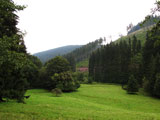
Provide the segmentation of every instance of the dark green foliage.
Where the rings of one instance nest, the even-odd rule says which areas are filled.
[[[76,76],[77,78],[76,79],[82,83],[84,82],[84,74],[80,72],[78,72]]]
[[[40,76],[43,76],[40,74],[44,74],[39,72],[41,72],[42,64],[40,60],[35,56],[29,55],[27,55],[27,58],[31,61],[29,61],[27,66],[26,66],[24,71],[27,75],[26,77],[29,83],[29,87],[32,88],[44,88],[42,87],[43,85],[41,84],[44,84],[40,78]]]
[[[53,89],[50,91],[57,96],[56,97],[60,96],[62,93],[61,89],[57,88]]]
[[[93,80],[93,78],[92,77],[88,77],[88,84],[92,84]]]
[[[71,70],[69,64],[69,62],[64,58],[60,56],[58,56],[48,61],[45,66],[44,70],[40,71],[44,74],[40,75],[41,80],[42,79],[44,80],[42,80],[44,84],[44,86],[45,88],[51,90],[55,88],[58,88],[65,92],[67,92],[75,90],[79,87],[80,87],[79,83],[75,78],[75,81],[72,77],[72,76],[71,72],[68,72]]]
[[[28,84],[29,82],[29,88],[39,88],[39,81],[40,83],[39,78],[39,69],[35,64],[30,61],[29,60],[26,66],[25,66],[23,71],[25,74],[25,79],[26,77]]]
[[[73,55],[67,56],[68,55],[64,56],[68,61],[70,66],[71,66],[71,70],[74,72],[76,72],[76,64],[75,57]]]
[[[128,42],[124,41],[120,41],[119,43],[115,43],[111,42],[111,43],[101,47],[101,48],[92,53],[89,60],[89,77],[93,78],[94,81],[98,82],[115,83],[119,83],[123,85],[128,83],[129,74],[134,73],[137,75],[138,75],[138,71],[140,71],[141,62],[141,53],[140,55],[141,49],[141,45],[139,40],[138,40],[134,35],[133,40],[129,39]],[[133,64],[134,62],[134,66]]]
[[[137,39],[135,35],[133,37],[132,49],[133,57],[137,52],[137,48],[136,50],[137,43]]]
[[[5,55],[7,56],[3,56],[5,60],[2,64],[0,64],[1,69],[0,70],[0,81],[1,85],[0,90],[0,95],[2,98],[13,99],[17,99],[19,101],[23,101],[23,97],[28,87],[27,78],[26,79],[27,74],[24,72],[26,67],[28,66],[28,63],[29,61],[23,53],[9,52],[7,52],[9,53]]]
[[[159,45],[160,38],[159,40],[160,32],[160,20],[152,30],[147,32],[146,38],[146,42],[143,50],[143,59],[142,59],[144,75],[146,77],[147,81],[145,81],[146,85],[147,86],[144,86],[145,91],[151,95],[156,96],[158,97],[157,93],[154,92],[157,92],[153,89],[155,89],[155,84],[159,84],[155,82],[157,82],[157,80],[156,76],[159,72],[160,74],[160,55],[159,57],[160,51],[160,43]]]
[[[86,59],[88,59],[92,52],[94,51],[101,46],[102,42],[106,39],[105,38],[103,39],[101,38],[93,42],[87,44],[79,48],[78,48],[71,52],[63,56],[69,61],[69,62],[71,66],[72,71],[74,71],[75,73],[76,69],[76,63],[77,63]]]
[[[23,102],[24,96],[25,93],[28,87],[28,76],[26,72],[25,73],[25,68],[29,66],[28,63],[30,63],[30,61],[27,57],[26,48],[24,44],[23,37],[23,35],[16,26],[18,23],[18,18],[19,18],[15,13],[20,10],[23,10],[24,6],[20,6],[13,4],[15,3],[11,0],[1,0],[0,3],[0,69],[0,100],[1,102],[3,98],[10,99],[17,99],[18,102]]]
[[[127,93],[132,94],[136,93],[136,91],[137,93],[139,88],[138,85],[137,81],[134,76],[135,75],[131,75],[129,78],[129,80],[127,86]]]
[[[43,67],[39,70],[39,80],[38,84],[39,88],[49,89],[48,88],[48,87],[50,83],[50,75],[49,77],[46,71],[46,69],[47,68]]]
[[[142,54],[140,52],[136,54],[136,55],[132,57],[130,62],[129,69],[130,73],[134,75],[137,80],[138,83],[141,87],[143,83],[142,82],[143,75],[142,66]]]
[[[18,23],[18,17],[15,13],[16,11],[23,10],[24,6],[21,6],[15,5],[13,1],[11,0],[1,0],[0,3],[0,16],[1,14],[0,21],[0,31],[1,29],[0,34],[0,38],[4,37],[2,36],[6,36],[10,37],[16,34],[17,34],[18,30],[19,31],[17,27],[16,26]]]
[[[46,67],[46,71],[49,77],[50,76],[51,76],[55,74],[55,73],[59,73],[63,72],[70,71],[70,69],[69,62],[64,58],[60,56],[58,56],[48,61],[45,66]]]
[[[42,67],[42,63],[38,57],[32,55],[28,55],[28,60],[29,58],[31,62],[32,60],[32,63],[36,65],[39,69]]]
[[[89,43],[88,44],[76,49],[70,53],[69,53],[65,55],[67,58],[71,56],[74,56],[76,62],[82,61],[83,60],[89,57],[92,52],[100,46],[98,45],[102,45],[101,44],[104,40],[101,38],[93,42]]]
[[[155,84],[154,87],[154,95],[158,97],[160,97],[160,73],[157,73],[156,78]]]
[[[62,73],[57,74],[59,73],[55,73],[51,78],[52,79],[51,82],[51,86],[49,86],[53,88],[51,89],[55,88],[58,88],[65,92],[68,92],[73,91],[80,87],[78,84],[78,82],[75,83],[70,72],[60,72]]]
[[[149,80],[145,79],[147,78],[145,76],[143,79],[143,88],[146,93],[150,93],[151,90]]]
[[[84,84],[88,83],[88,72],[74,72],[72,75],[73,79],[80,82],[81,84],[85,83]]]

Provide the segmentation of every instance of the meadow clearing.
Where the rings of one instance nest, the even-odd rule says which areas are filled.
[[[26,104],[18,103],[15,100],[4,103],[0,103],[0,120],[160,120],[160,100],[148,96],[144,96],[141,92],[136,95],[132,95],[126,94],[126,91],[122,90],[121,86],[117,85],[103,84],[96,84],[90,85],[82,84],[80,88],[75,92],[67,93],[63,93],[60,97],[56,97],[51,93],[45,90],[41,89],[36,89],[28,90],[26,95],[31,95],[31,97],[25,100]]]

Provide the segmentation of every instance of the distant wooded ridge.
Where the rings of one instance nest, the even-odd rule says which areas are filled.
[[[34,56],[36,56],[40,59],[42,63],[44,63],[49,60],[55,57],[55,56],[62,55],[66,54],[76,49],[77,48],[81,47],[83,45],[67,45],[69,46],[65,46],[52,49],[40,52],[39,53],[35,53]]]

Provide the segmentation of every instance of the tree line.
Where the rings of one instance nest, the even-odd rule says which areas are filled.
[[[104,40],[105,42],[105,37],[104,39],[100,38],[98,39],[93,42],[91,42],[79,48],[78,48],[71,52],[63,56],[64,57],[68,60],[72,69],[72,71],[74,71],[75,73],[76,69],[76,63],[77,63],[86,59],[89,58],[90,54],[98,48],[100,47],[100,46],[103,42]]]
[[[141,41],[137,39],[135,35],[131,38],[130,38],[126,41],[121,41],[118,43],[111,42],[111,43],[101,47],[101,48],[91,54],[89,61],[89,75],[94,81],[98,82],[113,83],[117,83],[122,84],[122,87],[127,84],[134,83],[138,88],[143,87],[146,92],[153,96],[155,96],[160,97],[160,54],[160,24],[160,20],[152,29],[151,31],[147,31],[146,37],[146,41],[144,46],[141,45]]]

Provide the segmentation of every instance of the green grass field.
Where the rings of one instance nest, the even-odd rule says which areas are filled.
[[[141,94],[134,95],[130,95],[126,94],[126,91],[122,90],[121,86],[117,85],[97,84],[91,85],[81,85],[77,92],[68,93],[64,93],[61,97],[55,97],[50,93],[44,90],[37,89],[33,90],[28,90],[27,94],[32,96],[26,100],[26,104],[16,103],[16,101],[11,101],[7,103],[0,103],[0,120],[160,120],[160,100],[145,96]]]

